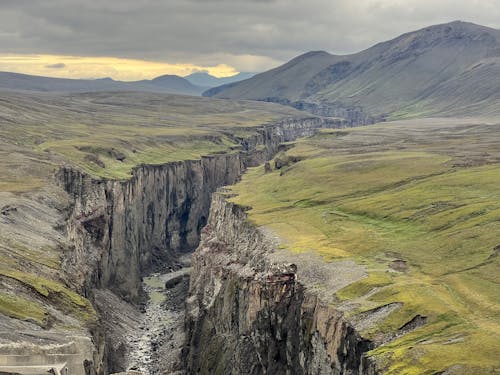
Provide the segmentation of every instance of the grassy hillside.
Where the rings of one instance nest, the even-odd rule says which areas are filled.
[[[217,152],[227,151],[236,146],[232,134],[248,135],[253,131],[249,128],[282,118],[293,116],[304,117],[303,113],[285,107],[264,103],[225,101],[160,94],[102,93],[66,95],[6,93],[0,101],[0,139],[3,156],[0,166],[1,179],[0,190],[21,191],[40,183],[39,179],[47,176],[52,164],[70,163],[82,168],[94,176],[121,179],[128,178],[133,167],[143,163],[159,164],[171,161],[198,158],[202,155]],[[7,157],[17,151],[18,157]]]
[[[438,25],[408,33],[355,54],[343,56],[331,55],[325,52],[313,52],[297,57],[286,64],[245,81],[207,91],[204,95],[222,98],[266,100],[290,104],[297,107],[309,104],[325,108],[361,108],[370,115],[391,118],[416,117],[437,115],[471,115],[498,114],[500,110],[497,105],[499,94],[500,80],[498,58],[500,54],[500,31],[498,30],[463,22],[453,22],[448,24]]]
[[[245,99],[264,100],[268,98],[283,99],[295,101],[300,99],[302,92],[307,84],[317,73],[330,65],[335,57],[323,51],[317,51],[315,52],[310,52],[300,56],[281,66],[266,72],[258,74],[253,77],[242,82],[231,83],[225,86],[217,87],[206,91],[203,95],[224,98],[235,97]]]
[[[351,259],[366,268],[368,276],[340,290],[329,290],[330,300],[354,322],[358,322],[360,331],[380,345],[369,354],[376,357],[388,374],[432,374],[451,368],[450,373],[473,374],[495,373],[500,367],[500,279],[499,270],[500,196],[498,190],[500,179],[500,125],[498,121],[483,119],[458,120],[430,119],[404,121],[348,130],[326,131],[320,135],[298,142],[293,148],[277,157],[272,173],[265,173],[263,167],[254,168],[232,189],[237,195],[233,201],[251,207],[249,218],[258,225],[268,227],[278,236],[283,247],[295,253],[319,253],[325,263]],[[422,319],[427,322],[414,330],[406,323]],[[312,282],[310,287],[321,287]]]

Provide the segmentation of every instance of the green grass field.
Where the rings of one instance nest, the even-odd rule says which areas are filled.
[[[232,190],[238,195],[233,199],[238,203],[250,207],[249,219],[258,225],[271,228],[281,240],[283,246],[294,252],[318,252],[327,263],[343,259],[352,259],[366,267],[369,276],[338,291],[334,296],[340,306],[348,301],[352,307],[345,313],[354,319],[359,314],[393,302],[401,302],[402,306],[374,325],[364,330],[363,335],[381,343],[418,314],[428,318],[425,325],[380,346],[371,352],[388,374],[433,374],[451,367],[454,373],[489,374],[500,370],[500,248],[500,190],[500,122],[484,119],[457,120],[430,119],[396,122],[362,128],[324,132],[317,136],[300,141],[279,159],[301,160],[267,174],[262,167],[253,168]]]
[[[135,93],[100,93],[67,95],[15,93],[9,91],[0,101],[0,140],[2,161],[0,165],[1,180],[0,191],[29,191],[44,184],[43,179],[55,168],[64,163],[75,165],[94,176],[112,179],[127,179],[135,166],[142,164],[160,164],[173,161],[199,158],[203,155],[227,151],[237,146],[232,135],[247,136],[252,135],[252,128],[287,117],[308,117],[304,113],[285,107],[268,103],[222,100],[161,94]]]

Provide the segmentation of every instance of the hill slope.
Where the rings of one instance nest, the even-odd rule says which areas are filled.
[[[402,35],[392,40],[378,44],[364,51],[352,55],[340,56],[331,55],[325,52],[311,52],[298,57],[279,67],[242,82],[209,90],[203,95],[224,98],[238,98],[278,102],[325,115],[341,115],[356,120],[356,116],[363,116],[367,121],[384,117],[399,117],[428,116],[440,113],[452,115],[459,114],[497,114],[500,110],[495,104],[500,98],[500,75],[497,74],[500,68],[500,31],[469,23],[456,21],[451,23],[433,26]]]
[[[131,82],[116,81],[110,78],[98,79],[93,80],[89,79],[69,79],[38,76],[7,72],[0,72],[0,88],[4,89],[30,91],[49,92],[92,92],[115,91],[132,91],[151,92],[181,94],[192,95],[199,95],[204,89],[194,85],[185,79],[181,77],[173,75],[166,75],[158,77],[152,80],[146,80]]]
[[[197,72],[189,75],[184,78],[190,82],[194,85],[202,87],[214,87],[227,84],[244,80],[252,77],[256,74],[247,72],[242,72],[232,76],[218,78],[211,75],[205,72]]]

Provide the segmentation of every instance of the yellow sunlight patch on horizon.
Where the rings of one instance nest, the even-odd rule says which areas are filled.
[[[203,66],[187,63],[172,63],[113,57],[94,57],[38,54],[26,55],[0,54],[0,71],[4,71],[61,78],[85,78],[90,79],[110,77],[116,80],[131,81],[154,78],[166,74],[185,76],[198,71],[205,71],[216,77],[226,77],[239,73],[234,67],[224,64],[213,66]]]

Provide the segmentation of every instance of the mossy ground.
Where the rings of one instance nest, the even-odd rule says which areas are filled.
[[[81,168],[93,176],[114,179],[128,179],[133,168],[141,164],[159,164],[174,161],[199,158],[203,155],[227,151],[236,146],[234,135],[246,137],[254,134],[252,128],[287,117],[308,117],[293,109],[268,103],[219,100],[204,98],[142,93],[99,93],[66,95],[5,93],[5,100],[0,101],[0,113],[2,120],[0,131],[1,156],[0,171],[3,177],[0,183],[0,191],[23,192],[42,186],[48,173],[62,163],[69,163]]]
[[[13,285],[13,289],[19,289],[17,294],[12,292],[0,294],[0,311],[4,314],[14,318],[25,320],[29,319],[44,327],[51,318],[47,309],[37,302],[40,298],[46,300],[59,310],[74,317],[83,323],[87,324],[95,321],[95,312],[89,301],[75,292],[61,280],[61,250],[46,246],[38,247],[34,245],[30,247],[11,239],[0,236],[0,257],[2,261],[0,265],[0,281]],[[20,289],[15,285],[20,284]],[[29,297],[34,294],[35,298]]]
[[[11,293],[0,292],[0,313],[17,319],[26,320],[32,320],[41,326],[45,326],[48,315],[45,309],[39,304],[31,299],[29,300],[25,298],[17,296]]]
[[[362,333],[375,340],[390,332],[395,332],[417,314],[427,317],[428,323],[422,327],[374,350],[371,354],[383,363],[389,374],[432,374],[458,364],[462,373],[481,374],[500,370],[500,253],[495,249],[500,243],[500,148],[500,123],[484,120],[444,120],[435,119],[397,122],[346,131],[326,131],[319,135],[299,142],[286,154],[302,161],[266,174],[263,167],[254,168],[245,175],[242,182],[233,187],[236,202],[252,208],[249,213],[250,221],[272,228],[291,251],[305,252],[314,251],[322,255],[325,261],[350,258],[367,267],[370,276],[337,292],[338,301],[355,300],[359,304],[354,314],[393,302],[402,302],[403,306],[392,313],[380,323]],[[404,261],[405,269],[391,267],[393,261]]]
[[[0,269],[0,276],[10,278],[15,280],[30,288],[39,295],[45,297],[55,305],[59,309],[65,313],[73,316],[84,322],[93,322],[96,318],[94,309],[88,300],[81,296],[59,281],[54,281],[32,273],[19,271],[10,269]],[[20,315],[24,314],[30,316],[28,310],[18,311]],[[36,320],[36,315],[32,317]]]

